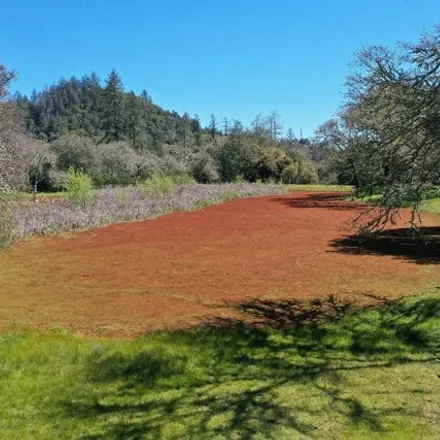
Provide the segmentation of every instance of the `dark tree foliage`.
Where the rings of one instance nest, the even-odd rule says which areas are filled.
[[[175,112],[168,112],[153,103],[147,92],[143,90],[140,96],[124,92],[121,77],[113,70],[109,75],[105,87],[102,86],[100,80],[94,72],[79,79],[73,76],[70,80],[60,79],[58,83],[40,92],[34,91],[30,98],[17,93],[13,100],[19,108],[28,129],[41,139],[50,141],[69,133],[91,137],[97,141],[128,140],[136,150],[148,148],[160,152],[163,143],[173,144],[177,131],[182,132],[182,125],[192,124],[190,135],[200,130],[200,124],[188,116],[186,119]]]
[[[103,99],[104,108],[103,113],[103,128],[106,142],[123,140],[126,123],[125,119],[129,118],[128,111],[130,110],[127,107],[127,114],[125,111],[124,92],[122,80],[118,73],[112,69],[106,81],[106,87],[104,88]],[[131,113],[134,109],[130,109]]]
[[[133,148],[138,151],[143,149],[147,147],[147,143],[145,133],[145,121],[142,117],[142,108],[143,104],[141,100],[137,98],[137,97],[133,91],[131,91],[126,98],[126,129]]]

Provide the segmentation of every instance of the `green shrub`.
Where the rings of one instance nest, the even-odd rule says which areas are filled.
[[[115,191],[117,206],[120,208],[118,209],[123,209],[129,202],[129,198],[127,194],[123,189],[122,187],[117,187]]]
[[[99,173],[99,183],[102,185],[126,185],[133,184],[136,180],[139,167],[142,164],[143,158],[138,155],[126,142],[113,142],[106,144],[102,144],[97,148],[100,166]]]
[[[289,165],[283,170],[282,175],[282,182],[286,184],[314,184],[318,183],[318,176],[314,168],[305,162],[301,162],[297,161]]]
[[[290,184],[297,183],[298,178],[299,174],[299,162],[295,162],[285,168],[282,173],[282,182],[285,184]]]
[[[51,170],[49,174],[49,179],[43,182],[43,187],[47,181],[47,189],[53,192],[58,192],[67,191],[68,187],[69,177],[69,173],[65,171]]]
[[[238,175],[233,179],[233,183],[246,183],[247,181],[244,177],[243,175]]]
[[[67,184],[67,188],[66,199],[70,202],[75,205],[81,206],[85,206],[93,200],[93,186],[91,178],[86,174],[80,171],[75,171],[72,167],[69,170],[69,179]]]
[[[201,153],[193,158],[193,160],[190,166],[192,174],[196,181],[202,183],[211,183],[215,182],[219,180],[219,175],[215,164],[211,156],[205,153]]]
[[[193,177],[190,174],[186,173],[181,173],[183,174],[178,174],[173,177],[173,179],[176,184],[183,185],[189,185],[197,183]]]
[[[164,197],[174,192],[176,185],[175,181],[171,177],[162,175],[154,174],[147,180],[138,184],[138,188],[140,189],[142,194],[146,197],[155,197],[159,198]]]
[[[56,164],[58,169],[61,170],[67,171],[72,167],[78,170],[83,170],[91,175],[95,172],[98,165],[97,149],[93,143],[92,139],[87,137],[83,137],[73,134],[67,134],[57,139],[51,143],[51,149],[56,155]]]
[[[254,177],[261,178],[266,183],[277,182],[280,180],[283,170],[291,164],[292,160],[283,150],[275,147],[271,147],[269,148],[259,148],[254,162],[251,167],[251,173],[247,177],[252,181]]]
[[[440,187],[436,186],[426,186],[423,190],[423,199],[426,200],[440,198]]]
[[[316,184],[320,181],[319,180],[318,176],[314,168],[307,164],[304,164],[300,169],[299,181],[297,182],[300,184]]]

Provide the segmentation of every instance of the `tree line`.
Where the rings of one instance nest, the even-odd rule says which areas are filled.
[[[28,180],[36,190],[61,190],[65,186],[69,168],[83,171],[91,176],[97,186],[112,184],[125,185],[147,178],[156,172],[178,177],[189,176],[202,183],[217,182],[229,182],[234,180],[263,181],[283,181],[289,183],[313,183],[321,179],[333,179],[330,175],[326,176],[312,159],[309,140],[296,138],[290,128],[286,137],[282,136],[282,126],[279,114],[273,110],[268,116],[258,115],[247,128],[240,121],[225,117],[219,120],[212,114],[206,127],[202,127],[198,116],[167,111],[154,103],[145,89],[138,95],[132,91],[126,92],[121,78],[116,71],[112,70],[103,84],[95,73],[78,78],[64,79],[40,92],[34,91],[30,97],[17,93],[1,105],[13,108],[15,121],[21,128],[21,133],[27,139],[26,154],[20,158],[27,170]]]
[[[61,79],[58,83],[28,97],[17,94],[8,98],[8,89],[16,73],[0,64],[0,179],[3,187],[32,182],[39,189],[63,189],[68,169],[82,170],[92,177],[96,185],[130,184],[158,173],[184,178],[188,175],[200,182],[259,181],[282,181],[288,183],[336,183],[353,185],[358,195],[382,194],[380,215],[375,218],[368,227],[379,228],[394,218],[401,206],[410,202],[413,209],[413,223],[416,223],[419,205],[430,185],[440,185],[440,27],[421,37],[417,43],[403,43],[392,48],[373,46],[362,49],[355,57],[355,68],[346,83],[346,98],[337,116],[321,125],[311,139],[297,138],[291,129],[283,131],[280,115],[274,111],[266,116],[258,115],[248,127],[233,118],[218,119],[212,114],[206,127],[202,127],[199,117],[167,111],[156,105],[145,90],[139,95],[125,91],[120,77],[116,71],[111,72],[104,83],[93,73],[82,78]]]

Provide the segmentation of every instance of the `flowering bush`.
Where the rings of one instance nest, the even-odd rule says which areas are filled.
[[[84,205],[74,205],[62,199],[49,200],[45,203],[17,202],[13,203],[13,214],[15,221],[14,238],[22,238],[34,235],[54,234],[79,229],[101,226],[124,221],[146,219],[170,212],[187,211],[209,205],[223,202],[227,200],[284,193],[286,189],[281,185],[268,185],[244,183],[242,184],[222,184],[206,185],[196,184],[175,186],[174,191],[160,198],[152,196],[147,198],[140,188],[136,187],[113,188],[109,187],[96,191],[92,202]]]

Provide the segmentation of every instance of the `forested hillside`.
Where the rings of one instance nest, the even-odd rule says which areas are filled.
[[[200,132],[200,124],[196,116],[193,120],[186,114],[181,117],[175,112],[168,112],[153,104],[151,98],[145,90],[138,97],[133,92],[125,93],[122,80],[116,71],[112,71],[107,78],[104,88],[95,72],[78,79],[73,77],[68,80],[60,79],[58,83],[40,92],[34,91],[30,98],[16,93],[13,99],[21,108],[28,129],[41,139],[50,141],[69,133],[93,138],[97,142],[103,142],[127,140],[134,149],[139,150],[156,148],[159,152],[164,143],[173,143],[178,139],[183,141],[185,128],[193,134]]]
[[[121,77],[114,69],[103,82],[95,73],[78,78],[64,79],[40,92],[34,91],[30,97],[17,93],[3,104],[14,107],[15,118],[27,140],[21,160],[25,163],[29,183],[39,190],[63,190],[70,167],[90,174],[97,186],[112,184],[122,185],[131,184],[157,173],[172,175],[178,180],[192,178],[201,183],[240,180],[283,181],[287,183],[313,183],[319,180],[332,183],[338,182],[337,148],[321,140],[296,139],[292,129],[284,131],[279,113],[273,111],[267,116],[257,115],[248,128],[234,118],[210,116],[208,125],[203,127],[198,116],[168,111],[154,104],[146,89],[139,95],[125,90]]]

